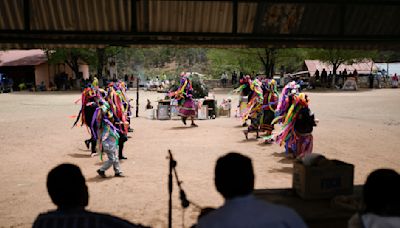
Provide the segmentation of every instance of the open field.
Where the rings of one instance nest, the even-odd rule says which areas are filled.
[[[0,227],[30,227],[36,216],[41,212],[54,208],[46,189],[46,177],[49,170],[58,164],[67,162],[79,165],[87,180],[90,195],[89,210],[107,212],[135,222],[156,227],[166,227],[168,198],[167,185],[168,169],[167,150],[171,149],[178,163],[177,169],[184,188],[189,199],[202,206],[217,206],[224,202],[213,185],[213,175],[216,158],[230,151],[237,151],[252,157],[256,178],[256,188],[291,187],[291,163],[282,156],[283,149],[276,145],[264,145],[253,139],[246,141],[241,131],[240,121],[233,117],[229,118],[223,117],[213,120],[197,121],[198,128],[184,127],[180,121],[165,121],[149,120],[144,117],[144,109],[146,98],[154,101],[164,95],[158,93],[141,91],[140,117],[133,119],[134,132],[129,134],[131,137],[125,145],[125,154],[129,159],[123,161],[121,166],[126,178],[98,178],[96,171],[101,164],[99,157],[91,158],[82,140],[90,137],[85,127],[71,128],[80,106],[73,103],[80,96],[78,92],[56,92],[0,94],[0,153],[2,157],[0,168],[1,187],[0,204]],[[314,152],[322,153],[329,158],[334,158],[355,164],[355,184],[361,184],[372,170],[383,167],[393,168],[400,172],[400,89],[384,89],[355,92],[310,92],[311,108],[320,122],[314,131]],[[174,227],[181,227],[182,213],[176,187],[175,186],[174,205]],[[191,206],[185,213],[185,223],[186,227],[194,223],[199,212]],[[227,97],[228,90],[218,90],[216,94],[219,104],[223,97]],[[233,99],[233,104],[237,104],[237,97],[229,94]],[[132,91],[127,93],[133,98],[137,93]],[[110,175],[114,172],[110,169],[106,174]]]

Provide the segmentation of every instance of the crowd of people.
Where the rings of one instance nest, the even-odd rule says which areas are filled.
[[[339,71],[337,75],[334,76],[331,70],[328,74],[324,68],[321,72],[317,69],[314,74],[310,79],[310,83],[309,87],[312,88],[320,87],[327,88],[334,86],[333,88],[340,89],[350,89],[357,90],[359,87],[359,75],[356,69],[355,71],[349,72],[345,68],[343,71]],[[393,88],[398,88],[399,79],[396,73],[389,77],[388,75],[384,75],[384,72],[373,73],[369,74],[368,79],[369,88],[381,88],[386,81],[390,82],[390,86]]]
[[[328,74],[324,67],[321,72],[317,69],[314,74],[310,81],[310,87],[313,88],[318,87],[329,88],[334,85],[334,88],[341,89],[345,87],[346,87],[346,83],[351,83],[356,85],[354,86],[357,86],[358,80],[358,73],[356,69],[352,72],[348,73],[346,68],[342,71],[338,71],[340,72],[336,75],[334,75],[331,70]]]

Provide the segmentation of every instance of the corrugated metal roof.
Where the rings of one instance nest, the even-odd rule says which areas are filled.
[[[130,1],[124,0],[41,0],[31,1],[31,30],[70,31],[129,31],[130,27]]]
[[[23,20],[24,22],[23,15],[23,0],[3,0],[1,1],[0,2],[0,29],[10,29],[15,30],[22,29],[24,28]]]
[[[19,47],[28,47],[44,45],[68,46],[73,45],[148,45],[156,44],[187,45],[208,45],[285,46],[322,46],[364,48],[383,47],[400,48],[400,1],[388,0],[273,0],[266,1],[258,0],[223,0],[217,1],[205,0],[45,0],[0,0],[0,48]]]
[[[8,66],[27,65],[32,66],[41,64],[42,63],[47,61],[47,57],[44,51],[39,49],[35,49],[33,50],[18,50],[0,51],[0,66]]]
[[[0,63],[0,67],[3,66],[36,66],[41,64],[47,62],[47,57],[42,55],[33,55],[35,56],[30,56],[26,57],[13,61],[2,63]]]
[[[231,2],[193,1],[148,1],[148,10],[149,26],[147,31],[144,23],[139,22],[138,32],[187,32],[192,33],[196,32],[227,33],[231,32],[232,24],[232,6]],[[145,18],[145,10],[141,10],[138,15],[142,18]],[[139,8],[143,8],[145,1],[139,1]]]

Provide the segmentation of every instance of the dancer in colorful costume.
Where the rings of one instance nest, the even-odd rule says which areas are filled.
[[[290,154],[294,157],[301,157],[312,152],[313,146],[313,140],[312,131],[314,126],[316,126],[317,120],[314,119],[314,115],[309,108],[309,100],[306,94],[302,93],[298,93],[298,85],[291,81],[283,90],[280,98],[276,112],[277,117],[273,120],[272,124],[278,122],[282,123],[282,131],[277,136],[275,141],[282,146],[284,142],[286,154]]]
[[[264,141],[266,143],[271,143],[272,141],[272,132],[274,129],[274,124],[271,122],[274,120],[275,116],[275,110],[277,107],[278,100],[279,96],[279,94],[277,90],[276,81],[273,79],[264,79],[262,85],[264,100],[262,108],[263,112],[262,123],[261,121],[260,131],[265,132]]]
[[[96,151],[96,145],[99,145],[100,157],[102,161],[102,152],[106,153],[109,159],[109,160],[105,162],[101,168],[97,171],[100,176],[105,177],[105,171],[112,166],[114,166],[115,176],[122,176],[119,163],[117,152],[119,145],[121,130],[115,127],[114,123],[119,122],[119,120],[113,113],[111,106],[115,106],[115,104],[110,105],[110,104],[106,99],[112,102],[113,101],[112,97],[104,90],[99,88],[95,82],[91,86],[85,89],[82,94],[82,107],[76,120],[74,126],[76,125],[80,117],[82,118],[82,125],[85,124],[90,129],[91,139],[84,142],[88,146],[91,142],[92,150],[92,156]],[[116,106],[114,110],[117,110]]]
[[[84,89],[82,93],[81,99],[82,105],[76,120],[73,126],[77,126],[76,125],[80,118],[81,120],[81,126],[86,125],[89,131],[90,129],[91,138],[86,140],[85,139],[85,144],[88,149],[91,145],[91,156],[94,156],[96,153],[96,147],[97,143],[95,137],[95,136],[97,129],[97,124],[92,122],[94,113],[98,107],[98,105],[96,101],[96,97],[99,95],[97,93],[98,89],[97,84],[93,83],[92,85]]]
[[[239,82],[240,86],[236,89],[235,88],[234,92],[240,92],[239,102],[238,107],[240,115],[242,116],[242,114],[246,109],[248,102],[250,99],[252,92],[250,88],[251,81],[251,77],[248,75],[244,76],[241,76]],[[242,126],[245,127],[247,126],[247,119],[244,119],[242,118],[243,121]],[[245,102],[244,100],[245,98]]]
[[[181,76],[180,84],[179,88],[175,91],[169,93],[168,96],[177,100],[180,106],[179,110],[179,114],[182,118],[182,122],[186,125],[186,121],[188,117],[191,119],[191,127],[195,127],[199,126],[194,123],[194,118],[196,114],[195,107],[195,103],[193,99],[193,90],[191,81],[188,74],[182,73]]]
[[[115,121],[113,113],[111,109],[111,105],[103,98],[99,98],[98,102],[99,106],[94,114],[96,123],[99,127],[96,136],[97,140],[99,140],[100,150],[108,155],[108,160],[96,171],[100,176],[104,178],[106,177],[105,172],[108,168],[109,169],[112,165],[114,170],[116,178],[123,176],[120,167],[120,165],[117,153],[119,142],[120,135],[117,128],[113,124]],[[100,157],[102,160],[102,152]]]
[[[113,82],[108,85],[107,90],[108,93],[107,100],[110,105],[110,108],[115,118],[113,124],[117,127],[120,138],[119,139],[119,159],[128,159],[123,154],[124,143],[128,140],[127,136],[129,123],[128,118],[129,103],[125,91],[125,86],[123,82],[112,83]]]
[[[249,127],[248,125],[248,129],[243,131],[245,135],[246,139],[248,139],[248,133],[251,132],[256,132],[256,138],[259,138],[259,132],[260,122],[262,114],[262,106],[264,97],[263,96],[263,92],[261,86],[261,81],[257,78],[253,80],[253,81],[249,80],[250,86],[251,92],[252,90],[252,95],[248,103],[245,111],[242,116],[243,122],[245,122],[248,118],[252,121]]]

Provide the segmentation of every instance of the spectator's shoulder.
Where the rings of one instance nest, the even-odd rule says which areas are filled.
[[[282,222],[286,224],[287,227],[297,227],[301,228],[303,227],[307,227],[302,219],[297,213],[297,212],[290,208],[285,206],[271,203],[259,200],[258,202],[264,204],[264,208],[265,208],[264,212],[268,214],[267,215],[266,217],[275,219],[275,222],[280,223]]]
[[[113,227],[130,228],[139,228],[146,227],[139,224],[135,224],[130,222],[126,220],[109,214],[104,213],[90,212],[86,212],[89,214],[96,217],[100,218],[101,223],[103,228]]]
[[[207,228],[218,227],[218,223],[220,215],[220,210],[218,209],[215,210],[210,212],[206,215],[205,215],[198,220],[198,223],[196,227],[200,228],[207,227]]]

